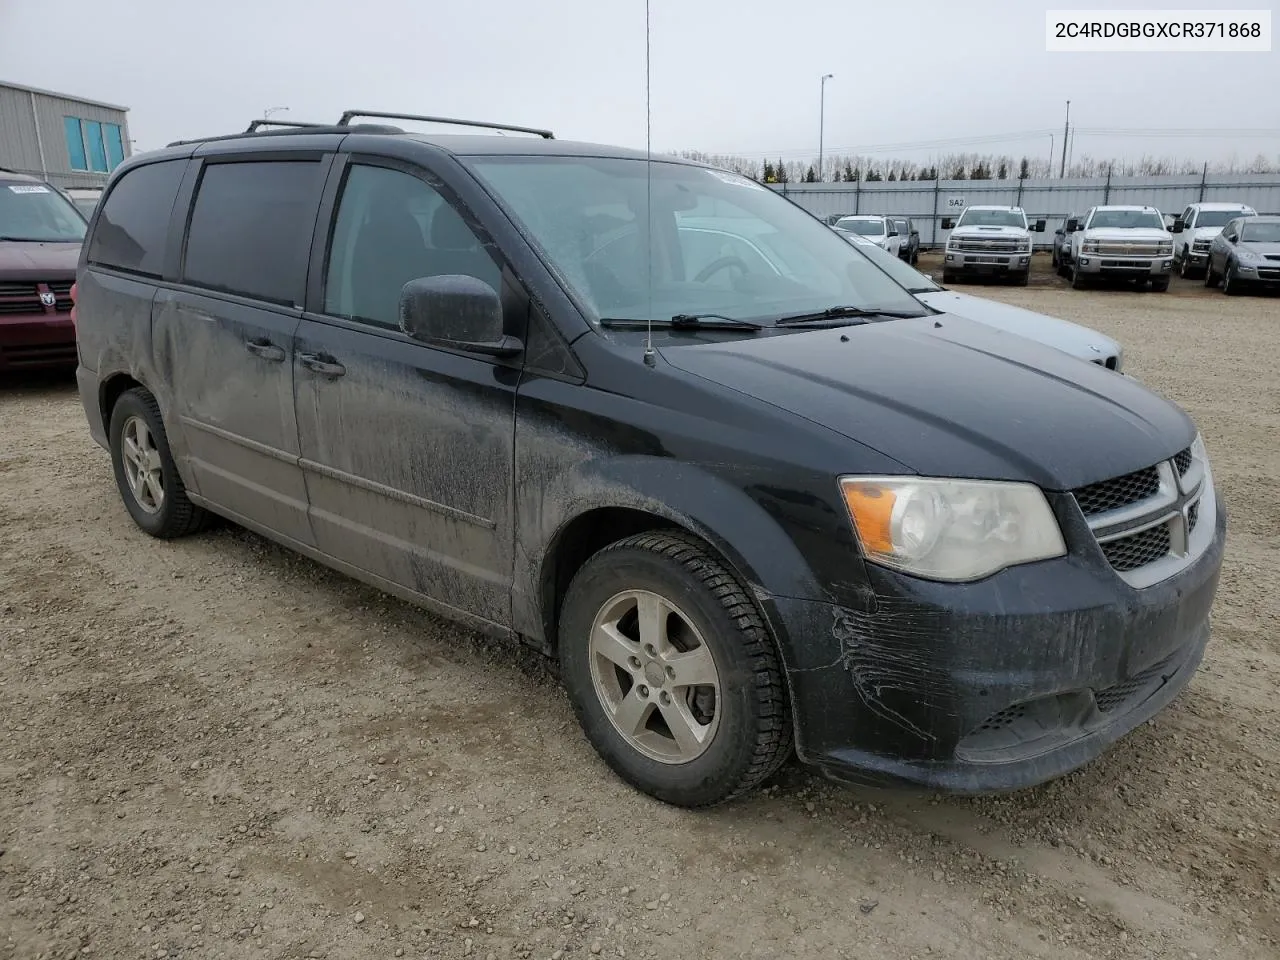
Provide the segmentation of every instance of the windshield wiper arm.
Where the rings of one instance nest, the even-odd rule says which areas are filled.
[[[670,329],[731,329],[762,330],[762,325],[754,322],[711,313],[703,314],[678,314],[668,319],[648,321],[644,319],[626,318],[603,318],[599,321],[603,326],[612,327],[646,328],[650,325]]]
[[[821,325],[828,323],[838,324],[847,320],[866,320],[877,317],[886,317],[902,319],[919,317],[925,314],[864,308],[847,305],[837,305],[821,311],[784,317],[775,322],[775,326]]]

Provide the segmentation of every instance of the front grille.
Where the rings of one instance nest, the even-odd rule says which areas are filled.
[[[1192,454],[1190,448],[1186,448],[1174,456],[1174,462],[1179,476],[1185,475],[1192,463]]]
[[[1027,704],[1019,703],[1003,709],[988,717],[979,727],[977,732],[999,731],[1011,726],[1024,718],[1028,712]]]
[[[1211,245],[1209,240],[1196,240],[1193,244],[1193,249],[1197,251],[1207,251]]]
[[[1129,242],[1103,242],[1091,245],[1099,255],[1110,256],[1156,256],[1165,255],[1165,249],[1161,244],[1155,243]]]
[[[1171,538],[1168,524],[1163,523],[1139,533],[1109,541],[1101,545],[1104,554],[1114,569],[1121,572],[1133,570],[1166,556],[1171,550]]]
[[[1018,239],[980,239],[958,238],[951,241],[952,248],[961,251],[974,251],[988,253],[1024,253],[1029,251],[1026,242]]]
[[[1280,261],[1280,255],[1266,255],[1266,259],[1274,261]]]
[[[1199,507],[1199,501],[1189,507],[1187,515],[1188,519],[1188,532],[1194,532],[1198,521]]]
[[[1257,271],[1259,278],[1265,280],[1275,280],[1280,279],[1280,269],[1259,268]]]
[[[25,281],[21,282],[11,281],[0,282],[0,316],[29,315],[42,315],[47,313],[48,309],[39,299],[42,292],[54,293],[55,298],[53,309],[58,313],[69,313],[72,305],[70,292],[73,281],[68,279],[44,282]]]
[[[1159,491],[1159,476],[1154,466],[1119,477],[1087,486],[1074,491],[1074,495],[1086,517],[1133,504],[1154,496]]]
[[[1169,657],[1164,660],[1119,683],[1107,688],[1094,691],[1094,697],[1098,710],[1104,713],[1111,712],[1125,705],[1153,684],[1167,669],[1173,657]]]

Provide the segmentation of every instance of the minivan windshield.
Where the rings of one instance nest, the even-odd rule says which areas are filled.
[[[854,248],[912,294],[939,292],[943,288],[925,274],[912,267],[900,258],[886,251],[876,243],[847,234],[842,234]]]
[[[35,242],[82,242],[86,233],[87,223],[73,205],[51,187],[41,183],[0,181],[0,241]]]
[[[1155,212],[1138,210],[1096,210],[1087,226],[1089,229],[1108,228],[1115,228],[1126,229],[1135,228],[1156,229],[1161,230],[1165,229],[1163,218]]]
[[[885,234],[885,225],[883,221],[878,219],[866,219],[846,218],[837,222],[836,226],[843,230],[865,236],[881,236]]]
[[[1024,214],[1018,211],[997,209],[978,209],[970,208],[963,211],[955,227],[988,226],[1006,226],[1023,228],[1027,226]]]
[[[770,324],[782,317],[850,307],[876,312],[924,316],[927,310],[820,221],[767,188],[733,173],[688,164],[637,159],[564,156],[479,156],[466,161],[538,247],[593,320],[665,320],[676,316],[715,314],[725,318]]]

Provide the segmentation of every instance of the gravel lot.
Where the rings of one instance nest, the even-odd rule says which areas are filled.
[[[168,545],[138,532],[118,500],[106,455],[89,440],[71,380],[53,377],[0,389],[0,957],[536,958],[657,957],[1270,958],[1280,956],[1280,383],[1277,367],[1280,298],[1233,298],[1176,281],[1173,293],[1071,292],[1042,271],[1031,287],[971,290],[1092,325],[1125,343],[1131,373],[1188,407],[1202,427],[1233,519],[1211,646],[1203,670],[1173,706],[1084,771],[1029,793],[973,800],[835,787],[793,766],[748,800],[709,812],[680,812],[640,797],[610,776],[579,734],[561,690],[545,664],[455,628],[231,527]]]

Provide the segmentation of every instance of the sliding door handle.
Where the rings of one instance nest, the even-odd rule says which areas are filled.
[[[345,367],[331,358],[313,354],[298,354],[298,360],[307,368],[328,377],[334,378],[343,376],[346,371]]]
[[[283,362],[286,356],[285,350],[265,339],[259,338],[246,341],[245,346],[250,353],[270,362]]]

